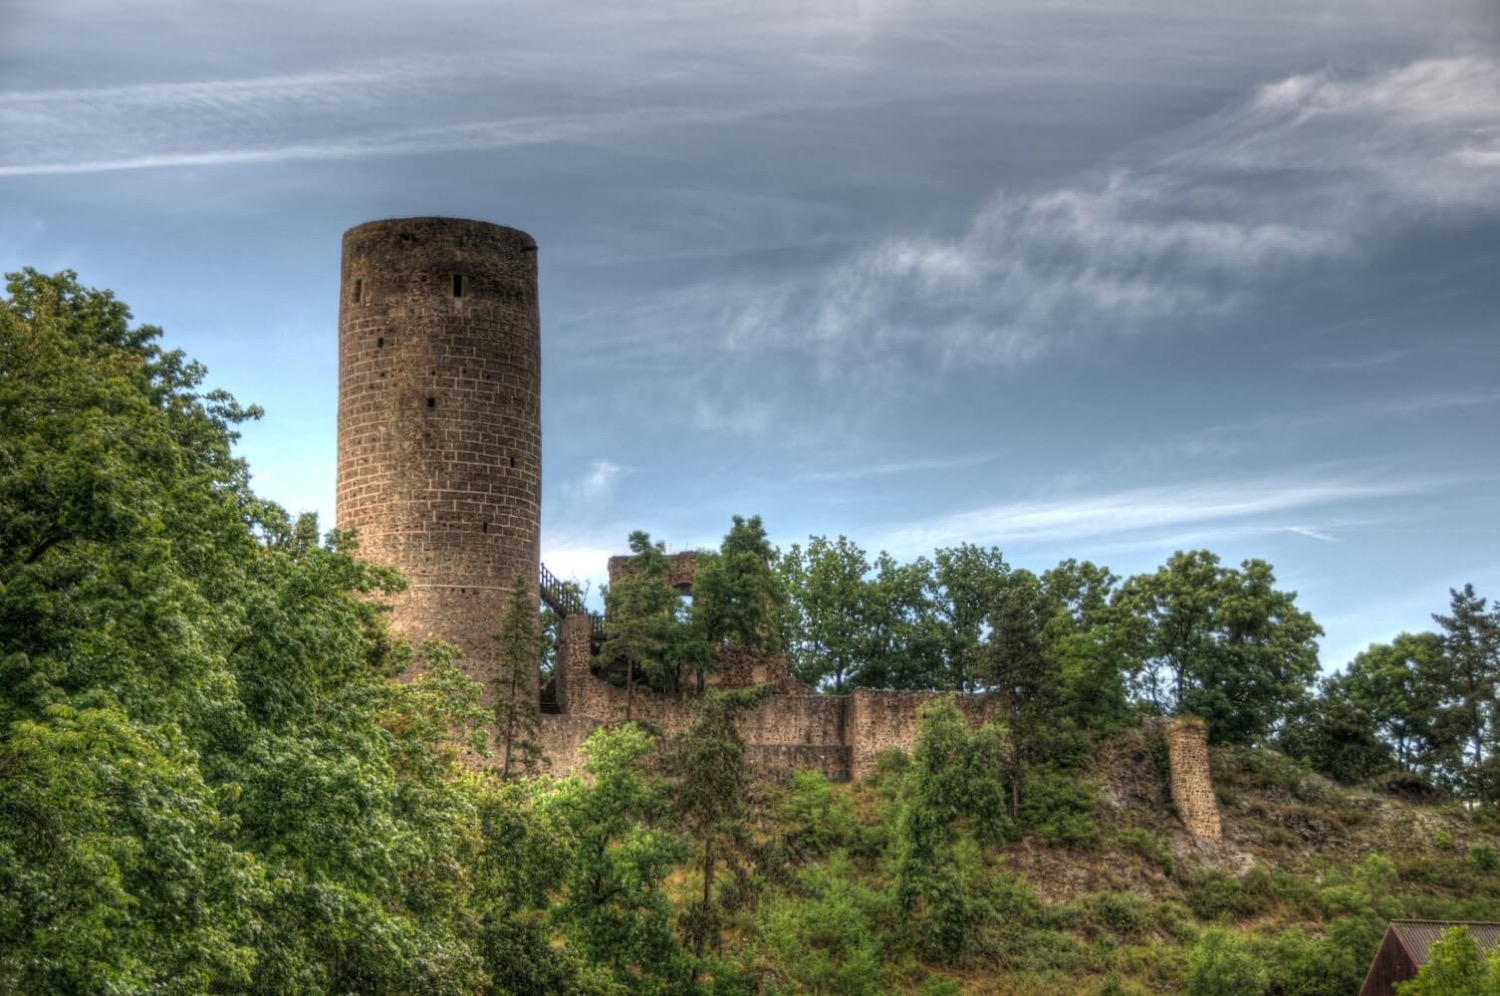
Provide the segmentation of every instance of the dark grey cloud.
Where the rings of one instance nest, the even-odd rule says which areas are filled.
[[[548,452],[545,529],[551,566],[588,577],[637,525],[677,545],[716,541],[732,512],[761,512],[786,540],[803,530],[845,532],[871,546],[990,539],[1037,555],[1109,553],[1118,569],[1144,568],[1174,542],[1222,544],[1225,555],[1272,555],[1345,630],[1429,612],[1474,563],[1494,563],[1494,538],[1454,531],[1487,511],[1471,468],[1493,462],[1493,289],[1500,166],[1500,15],[1492,0],[1284,0],[1232,5],[1189,0],[975,2],[859,0],[628,3],[448,0],[421,4],[20,0],[9,5],[0,44],[0,254],[15,263],[79,267],[87,280],[113,286],[248,399],[271,402],[272,416],[245,437],[261,482],[292,502],[326,506],[332,478],[332,294],[339,230],[391,214],[456,213],[522,225],[541,241]],[[1378,588],[1390,560],[1413,566]]]

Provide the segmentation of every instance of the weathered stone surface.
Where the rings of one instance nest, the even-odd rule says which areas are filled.
[[[699,554],[695,551],[685,551],[668,555],[667,585],[689,594],[696,579]],[[629,555],[611,556],[607,563],[608,576],[611,584],[634,573],[633,556]]]
[[[489,685],[497,673],[494,637],[518,578],[535,606],[538,589],[541,461],[540,354],[536,243],[524,232],[482,222],[439,217],[374,221],[345,232],[340,287],[337,525],[357,530],[364,557],[402,569],[410,588],[393,600],[392,630],[415,641],[436,635],[462,648],[466,672]],[[736,720],[756,766],[772,772],[807,766],[838,779],[866,777],[882,751],[914,747],[921,712],[937,693],[858,690],[847,696],[821,696],[792,678],[785,657],[725,647],[713,684],[730,689],[769,684],[776,690]],[[594,676],[590,619],[578,612],[562,619],[555,673],[556,713],[541,716],[541,745],[555,775],[581,766],[581,746],[593,728],[624,719],[627,693]],[[669,735],[685,730],[697,718],[696,698],[655,695],[638,688],[631,714]],[[698,553],[671,554],[668,583],[690,593],[698,567]],[[977,723],[986,707],[981,700],[959,698],[960,707]],[[611,581],[630,572],[628,556],[609,560]],[[1197,812],[1199,790],[1184,790],[1181,812]],[[535,674],[518,692],[533,704],[539,697]],[[1215,837],[1219,825],[1208,785]],[[1206,748],[1199,767],[1207,785]]]
[[[1204,840],[1219,841],[1222,835],[1220,816],[1211,777],[1206,727],[1201,720],[1181,718],[1168,725],[1165,732],[1168,749],[1172,801],[1185,827],[1193,836]]]
[[[535,241],[521,231],[481,222],[438,217],[376,221],[347,231],[343,240],[339,329],[338,470],[336,512],[339,527],[357,529],[364,557],[402,569],[410,588],[394,600],[391,629],[416,641],[438,635],[464,650],[466,672],[487,684],[495,672],[494,637],[515,578],[522,577],[536,600],[541,466],[540,409],[540,348]],[[535,680],[522,693],[536,698]]]

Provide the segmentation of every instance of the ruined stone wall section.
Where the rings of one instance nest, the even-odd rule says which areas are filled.
[[[915,691],[894,691],[857,688],[849,694],[846,715],[846,738],[851,750],[851,778],[860,780],[875,772],[878,755],[895,747],[908,752],[915,746],[920,715],[924,707],[942,697],[939,693]]]
[[[699,554],[695,551],[686,551],[667,555],[669,562],[666,579],[667,585],[689,593],[696,578]],[[623,577],[630,576],[635,572],[632,565],[634,557],[630,555],[611,556],[607,563],[608,577],[611,584]]]
[[[719,671],[708,680],[710,685],[725,688],[746,688],[770,682],[780,694],[811,694],[813,690],[792,677],[787,658],[780,654],[768,654],[751,648],[731,645],[720,647],[717,651]]]
[[[784,773],[804,765],[839,780],[862,779],[875,772],[878,755],[893,748],[909,752],[915,747],[921,716],[928,705],[949,696],[934,692],[857,689],[845,696],[811,693],[771,694],[738,715],[736,726],[753,754],[752,761],[762,770]],[[569,649],[567,627],[571,619],[564,621],[564,647],[557,670],[559,701],[571,719],[603,726],[625,721],[627,692],[591,674],[586,647],[587,625],[578,627],[585,649],[581,654]],[[696,720],[698,704],[696,698],[659,695],[637,688],[631,710],[633,718],[647,724],[666,737],[686,730]],[[974,726],[986,720],[987,702],[976,698],[959,696],[954,700]],[[570,754],[553,760],[554,772],[573,762]]]
[[[1221,821],[1211,776],[1206,727],[1201,720],[1181,718],[1168,725],[1165,731],[1169,756],[1171,797],[1179,816],[1187,830],[1196,838],[1213,841],[1221,840]]]
[[[543,714],[540,718],[538,738],[544,760],[542,773],[560,778],[583,773],[584,758],[582,747],[588,736],[602,725],[595,720],[587,717],[555,714]]]
[[[817,772],[835,782],[848,782],[850,778],[850,748],[842,746],[761,745],[748,745],[746,753],[747,765],[761,773],[785,777],[803,769]]]
[[[743,710],[735,725],[747,744],[772,746],[845,747],[845,719],[848,699],[844,697],[808,694],[804,695],[771,695],[760,701],[755,708]]]
[[[464,670],[488,685],[495,674],[494,638],[516,576],[525,578],[533,604],[537,594],[541,457],[540,420],[540,343],[535,242],[524,232],[480,222],[435,217],[371,222],[344,233],[340,290],[337,525],[357,530],[363,557],[400,568],[408,580],[408,592],[393,598],[392,630],[415,641],[436,635],[454,643],[465,652]],[[536,699],[535,681],[520,694]]]

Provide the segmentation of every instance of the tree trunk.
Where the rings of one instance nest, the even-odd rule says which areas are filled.
[[[704,843],[702,912],[704,920],[695,940],[695,962],[691,975],[691,984],[697,984],[708,937],[707,926],[711,916],[712,887],[714,872],[714,857],[711,835],[706,835]]]
[[[1011,791],[1011,817],[1013,821],[1018,819],[1019,793],[1020,760],[1015,738],[1015,734],[1012,730],[1012,745],[1011,758],[1012,762],[1010,783]]]
[[[634,667],[633,663],[627,662],[627,695],[626,722],[631,721],[633,704]]]
[[[517,706],[515,699],[518,677],[516,669],[512,664],[511,673],[511,683],[509,693],[509,699],[505,706],[506,714],[502,776],[502,780],[508,780],[510,773],[514,726]]]

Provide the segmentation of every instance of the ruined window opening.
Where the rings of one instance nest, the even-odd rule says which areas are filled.
[[[436,404],[436,398],[429,396],[426,401],[426,404],[429,409],[435,408]]]
[[[362,279],[355,279],[353,289],[353,303],[361,303],[362,299],[362,293],[363,283]]]
[[[460,274],[453,274],[453,295],[455,299],[460,299],[464,297],[464,277]]]

